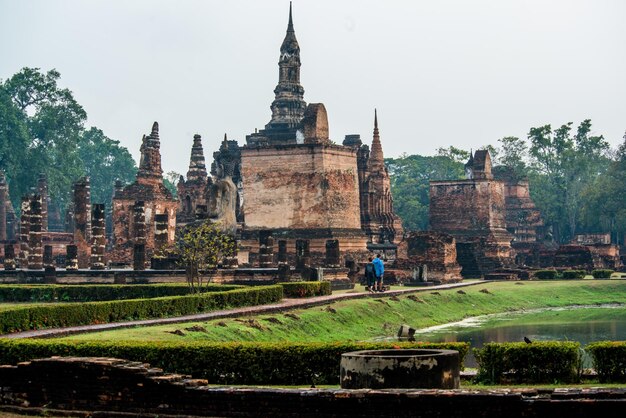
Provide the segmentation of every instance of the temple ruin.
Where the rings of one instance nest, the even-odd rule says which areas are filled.
[[[155,214],[168,214],[168,243],[173,243],[175,237],[176,219],[176,212],[179,203],[165,186],[163,182],[161,163],[159,129],[159,124],[155,121],[150,134],[142,137],[141,154],[139,168],[135,182],[115,191],[113,198],[113,234],[114,244],[111,258],[114,262],[123,263],[129,263],[133,258],[133,251],[135,244],[144,244],[146,253],[151,256],[155,248]],[[145,215],[145,226],[137,223],[135,215],[135,208],[140,201]]]
[[[455,237],[458,263],[463,267],[462,273],[464,277],[479,277],[501,268],[514,266],[514,257],[511,246],[513,235],[507,231],[506,218],[505,187],[504,182],[495,180],[492,173],[491,158],[487,150],[478,150],[471,156],[465,167],[467,179],[450,181],[430,181],[430,202],[429,221],[431,230],[448,234]]]

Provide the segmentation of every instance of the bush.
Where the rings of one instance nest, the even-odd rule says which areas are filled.
[[[181,296],[163,297],[159,298],[65,304],[52,304],[11,309],[0,312],[0,334],[34,329],[106,323],[121,321],[186,315],[233,307],[260,305],[280,301],[283,294],[282,287],[278,285],[243,288],[221,292],[213,292]]]
[[[539,271],[534,272],[534,277],[541,280],[550,280],[557,279],[558,277],[558,272],[555,270],[537,270]]]
[[[586,275],[587,274],[585,270],[564,270],[562,273],[562,278],[565,279],[583,279]]]
[[[478,382],[492,384],[499,384],[512,382],[519,383],[569,383],[578,381],[581,364],[580,344],[576,342],[533,342],[529,344],[523,343],[486,343],[482,349],[474,349],[474,353],[479,366],[477,377]]]
[[[283,288],[284,297],[293,298],[302,298],[318,296],[329,295],[331,294],[331,286],[329,281],[317,281],[313,282],[290,282],[280,283]]]
[[[609,269],[597,269],[592,271],[592,276],[596,279],[606,279],[610,278],[614,271]]]
[[[614,342],[604,341],[591,343],[584,348],[588,352],[592,358],[593,366],[598,375],[600,382],[626,382],[626,341],[618,341]]]
[[[348,343],[197,343],[190,344],[135,342],[73,342],[58,340],[0,340],[0,364],[13,364],[31,359],[61,356],[112,357],[144,362],[172,373],[190,374],[195,378],[207,379],[211,384],[267,384],[282,385],[339,384],[341,354],[358,350],[392,348],[434,348],[458,350],[461,364],[469,349],[469,343],[420,343],[416,342]]]
[[[80,302],[135,299],[185,295],[190,294],[189,286],[185,284],[131,284],[127,285],[89,284],[87,285],[0,285],[0,302]],[[202,292],[227,291],[243,287],[235,285],[209,285],[202,288]]]

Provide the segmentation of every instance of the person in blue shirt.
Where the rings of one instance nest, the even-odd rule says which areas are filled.
[[[382,292],[383,290],[383,284],[384,264],[380,254],[377,254],[372,263],[374,264],[376,280],[375,287],[375,291]]]

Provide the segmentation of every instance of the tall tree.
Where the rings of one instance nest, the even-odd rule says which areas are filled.
[[[24,68],[2,84],[4,89],[20,112],[28,130],[28,144],[23,162],[22,177],[13,175],[11,187],[16,189],[16,193],[23,194],[36,184],[37,174],[43,172],[47,174],[49,191],[53,202],[64,208],[73,181],[80,176],[82,171],[77,149],[87,115],[83,108],[75,100],[70,90],[61,88],[56,84],[61,75],[55,70],[51,70],[44,74],[36,68]]]
[[[555,238],[563,243],[574,237],[580,215],[582,189],[607,168],[609,146],[602,136],[591,135],[591,120],[585,120],[578,126],[576,133],[572,136],[572,123],[567,123],[554,130],[548,125],[531,128],[528,135],[530,142],[529,152],[531,159],[532,169],[530,173],[531,185],[531,192],[547,223],[552,225]]]

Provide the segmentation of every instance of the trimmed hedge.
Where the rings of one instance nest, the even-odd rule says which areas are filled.
[[[562,273],[562,278],[565,279],[583,279],[586,275],[587,274],[585,270],[564,270]]]
[[[318,296],[329,295],[331,294],[331,285],[329,281],[316,281],[312,282],[291,282],[279,283],[283,288],[284,297],[291,298],[302,298]]]
[[[517,383],[570,383],[578,381],[582,362],[579,342],[533,342],[529,344],[523,343],[486,343],[482,349],[474,349],[474,354],[479,365],[477,381],[490,384],[499,384],[512,382]]]
[[[596,279],[607,279],[611,277],[611,276],[614,272],[614,270],[606,269],[597,269],[592,271],[592,276]]]
[[[555,270],[539,270],[535,272],[534,273],[534,277],[541,280],[550,280],[557,279],[559,275],[557,271]]]
[[[117,301],[95,302],[64,304],[51,304],[0,311],[0,334],[43,328],[60,327],[105,323],[130,320],[155,318],[187,315],[232,307],[261,305],[281,301],[283,294],[283,288],[279,285],[251,287],[227,291],[196,294],[191,295]]]
[[[188,295],[190,292],[188,284],[130,284],[126,285],[92,284],[84,285],[0,285],[0,302],[82,302],[136,299]],[[240,288],[244,286],[232,285],[209,285],[202,287],[202,292],[226,291]]]
[[[430,348],[453,349],[458,351],[461,364],[469,349],[469,343],[429,343],[407,342],[361,343],[197,343],[190,344],[134,342],[80,342],[76,343],[58,340],[0,340],[0,364],[13,364],[31,359],[58,356],[112,357],[144,362],[172,373],[189,374],[196,378],[207,379],[210,384],[242,384],[249,385],[269,384],[282,385],[339,384],[339,378],[341,354],[353,351],[369,349],[412,348]]]
[[[603,341],[588,344],[584,349],[590,354],[593,363],[593,367],[597,373],[600,382],[626,382],[626,341]]]

